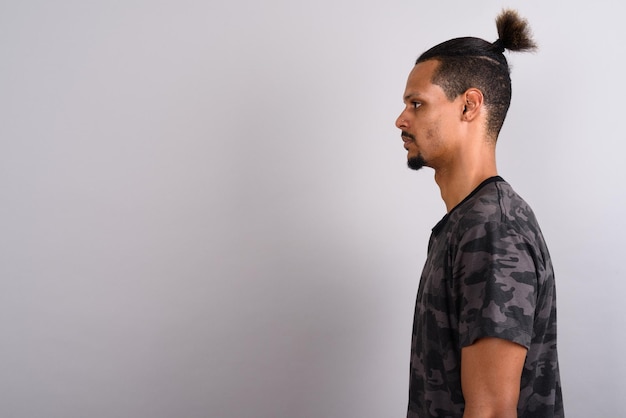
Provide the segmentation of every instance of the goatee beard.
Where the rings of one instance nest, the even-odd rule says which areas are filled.
[[[421,155],[416,156],[418,157],[412,157],[407,160],[407,167],[413,170],[418,170],[425,166],[426,162],[425,161]]]

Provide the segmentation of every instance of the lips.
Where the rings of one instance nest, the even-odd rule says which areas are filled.
[[[401,137],[404,143],[405,143],[416,140],[415,139],[415,137],[411,134],[405,131],[402,131],[401,133]]]
[[[415,139],[413,135],[404,131],[403,131],[401,135],[401,139],[403,140],[404,144],[404,148],[408,150],[408,147],[410,143],[414,142]]]

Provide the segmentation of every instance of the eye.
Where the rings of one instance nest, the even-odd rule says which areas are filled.
[[[414,108],[412,109],[416,109],[421,106],[421,103],[416,101],[412,101],[411,104],[411,106]]]

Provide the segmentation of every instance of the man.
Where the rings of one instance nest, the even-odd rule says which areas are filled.
[[[426,166],[435,169],[435,177],[448,212],[433,229],[417,296],[412,340],[408,418],[448,417],[479,418],[549,418],[564,417],[556,345],[556,308],[553,270],[548,250],[532,210],[496,172],[495,145],[510,103],[511,87],[508,64],[503,54],[505,49],[522,51],[535,49],[525,20],[512,11],[504,11],[496,20],[499,38],[494,44],[477,38],[455,38],[433,47],[420,56],[408,78],[404,99],[405,107],[396,122],[407,150],[409,167],[416,170]]]

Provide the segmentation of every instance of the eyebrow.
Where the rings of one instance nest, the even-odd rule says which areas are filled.
[[[421,96],[420,93],[416,92],[412,92],[404,96],[404,101],[408,101],[413,98],[419,98]]]

